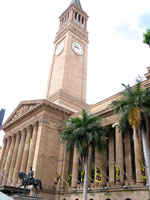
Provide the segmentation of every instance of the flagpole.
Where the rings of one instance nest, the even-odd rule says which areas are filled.
[[[116,164],[126,177],[130,180],[130,179],[125,172],[121,169],[119,165],[114,161],[114,164]]]
[[[0,174],[0,175],[5,179],[11,184],[14,182],[10,182],[8,178],[6,177],[1,173]]]
[[[67,185],[67,181],[62,177],[59,177],[64,181]]]
[[[139,162],[139,160],[135,155],[136,160]],[[144,163],[141,163],[145,169],[147,168],[142,164]]]
[[[109,179],[110,181],[110,179],[100,167],[99,166],[97,167],[101,170],[105,177]]]
[[[76,179],[79,183],[80,184],[82,183],[77,179]]]
[[[89,179],[94,182],[94,180],[92,178],[88,176]]]

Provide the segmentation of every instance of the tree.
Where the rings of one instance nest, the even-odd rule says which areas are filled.
[[[124,131],[125,132],[129,127],[133,128],[134,134],[138,134],[137,133],[141,134],[142,140],[144,157],[146,166],[148,183],[149,187],[149,200],[150,198],[150,166],[148,141],[146,139],[146,134],[149,134],[149,129],[150,109],[150,88],[144,89],[142,87],[141,82],[142,84],[141,79],[137,79],[136,81],[136,85],[132,87],[130,87],[129,83],[127,86],[123,84],[122,85],[124,86],[125,90],[121,92],[121,96],[119,100],[112,101],[111,105],[110,105],[113,109],[114,107],[114,112],[115,114],[119,114],[121,115],[118,126],[120,131]]]
[[[144,37],[143,43],[148,45],[150,48],[150,30],[149,28],[146,32],[146,33],[143,34],[143,39]]]
[[[105,128],[100,125],[101,121],[101,119],[97,116],[90,114],[86,111],[83,108],[81,117],[76,117],[68,119],[64,124],[65,128],[64,129],[61,133],[61,137],[60,138],[61,142],[66,142],[66,150],[69,151],[72,149],[76,148],[84,162],[84,172],[85,170],[84,177],[83,197],[83,200],[87,200],[88,182],[88,155],[89,147],[93,145],[97,148],[98,152],[102,152],[104,150],[105,146],[105,142],[106,128]]]

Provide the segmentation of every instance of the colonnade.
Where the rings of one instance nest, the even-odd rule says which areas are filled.
[[[34,123],[29,125],[21,130],[18,131],[14,133],[9,134],[9,136],[6,135],[3,141],[3,147],[1,156],[0,169],[0,185],[17,185],[18,181],[18,172],[21,171],[27,173],[28,173],[30,166],[34,165],[33,164],[33,161],[36,143],[37,136],[38,132],[38,122],[34,122]]]
[[[145,181],[142,177],[142,173],[140,163],[139,165],[138,159],[144,164],[143,152],[142,147],[142,141],[140,135],[137,138],[137,134],[133,134],[134,148],[134,158],[133,157],[133,153],[131,149],[132,144],[131,143],[131,135],[129,131],[124,134],[124,139],[123,137],[123,133],[119,132],[117,124],[114,124],[111,133],[109,133],[109,138],[108,147],[104,152],[100,153],[98,153],[95,148],[95,165],[99,167],[103,172],[103,176],[102,181],[99,185],[108,185],[106,184],[113,185],[118,184],[122,185],[126,184],[125,181],[134,183],[138,184],[142,184],[146,182]],[[78,182],[79,154],[74,148],[73,164],[72,169],[72,181],[71,185],[73,188],[77,187]],[[119,166],[120,170],[120,180],[118,183],[116,180],[115,173],[115,169],[114,165],[115,163]],[[91,169],[92,165],[91,158],[92,151],[90,149],[89,154],[89,159],[88,163],[89,169],[89,175],[91,178]],[[135,167],[135,171],[133,172],[133,161],[134,159]],[[133,173],[136,173],[135,174],[136,179],[134,181],[134,178]],[[89,179],[89,183],[91,183],[91,179]],[[125,165],[125,170],[124,168]]]
[[[73,19],[71,20],[73,21],[82,27],[86,30],[87,26],[87,19],[83,16],[81,16],[83,15],[74,10],[72,10],[69,12],[60,19],[60,27],[61,27],[66,24],[69,20],[69,19]]]
[[[78,23],[79,26],[80,24],[83,28],[84,26],[86,30],[86,19],[80,14],[74,10],[73,9],[73,13],[74,19],[73,20],[77,23]]]

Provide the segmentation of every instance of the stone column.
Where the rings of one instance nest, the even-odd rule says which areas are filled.
[[[21,165],[20,171],[25,172],[26,172],[27,162],[28,160],[29,148],[31,136],[31,129],[30,125],[27,129],[27,132],[25,144],[23,154]]]
[[[85,30],[87,30],[87,19],[85,19]]]
[[[3,140],[3,147],[1,155],[0,166],[0,170],[1,172],[1,167],[4,160],[4,157],[6,149],[7,143],[7,139],[5,137]]]
[[[10,141],[11,143],[10,136],[7,140],[7,144],[6,149],[4,156],[3,162],[1,168],[1,172],[0,173],[3,174],[4,173],[4,169],[6,162],[9,150],[10,146]],[[2,183],[3,178],[1,175],[0,178],[0,186]]]
[[[135,158],[136,174],[136,183],[138,184],[142,184],[146,181],[143,179],[142,178],[141,168],[139,163],[137,159],[139,159],[139,160],[143,165],[144,163],[143,152],[142,145],[142,141],[141,134],[137,134],[134,129],[134,144],[135,154]]]
[[[126,173],[130,180],[132,180],[132,162],[131,149],[130,136],[130,132],[129,131],[125,133],[125,155],[126,169]],[[129,182],[128,178],[127,179]]]
[[[115,181],[114,180],[114,135],[113,134],[115,133],[111,132],[109,134],[109,181],[112,185]]]
[[[11,162],[14,149],[15,143],[15,136],[14,134],[11,138],[11,144],[8,157],[6,165],[6,168],[4,176],[7,178],[8,178],[9,170],[10,170],[10,166]],[[3,179],[2,185],[6,185],[7,183],[7,179]],[[11,182],[9,179],[8,182]]]
[[[33,129],[32,140],[30,149],[29,154],[27,165],[26,172],[27,174],[29,172],[29,168],[33,165],[33,161],[35,149],[37,136],[38,128],[38,127],[37,123],[34,123],[33,125]]]
[[[73,162],[72,175],[72,182],[71,186],[74,188],[77,187],[78,181],[78,175],[79,161],[79,154],[76,149],[75,147],[74,152]]]
[[[80,14],[80,27],[82,24],[82,16]]]
[[[83,16],[83,26],[85,29],[85,18]]]
[[[24,129],[21,133],[21,139],[18,152],[16,163],[14,173],[13,184],[16,185],[18,181],[18,173],[20,170],[21,163],[22,159],[22,156],[24,148],[25,143],[26,133]]]
[[[78,25],[79,14],[77,13],[76,21]]]
[[[100,153],[100,167],[102,175],[102,183],[100,183],[100,185],[105,186],[106,184],[106,176],[104,175],[107,175],[107,169],[106,154],[106,150],[104,150],[104,151]]]
[[[91,179],[90,179],[92,175],[92,146],[89,147],[88,158],[88,177],[89,175],[88,180],[89,185],[91,183]]]
[[[16,133],[16,140],[13,154],[11,163],[8,177],[9,178],[7,179],[12,181],[13,180],[13,176],[12,178],[13,174],[15,165],[18,151],[20,140],[20,135],[19,131],[17,135]],[[9,181],[8,183],[7,181],[7,185],[10,185]]]
[[[71,174],[69,170],[70,164],[70,156],[71,152],[67,152],[65,149],[66,143],[64,143],[63,146],[63,154],[62,169],[62,176],[66,181],[68,177],[68,175],[70,175]],[[65,188],[66,184],[64,181],[61,181],[61,188]]]
[[[74,17],[73,9],[72,9],[69,14],[69,20],[73,21],[73,15]]]
[[[115,126],[116,143],[116,163],[120,169],[120,184],[123,184],[124,182],[124,175],[122,171],[123,170],[124,170],[123,155],[123,145],[122,132],[119,132],[118,127],[118,125]],[[118,183],[117,180],[116,183]]]

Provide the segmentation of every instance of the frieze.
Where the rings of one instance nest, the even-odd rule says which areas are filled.
[[[118,115],[112,115],[110,116],[105,118],[104,122],[102,122],[102,125],[105,126],[116,123],[117,121],[118,123],[119,117]]]
[[[55,42],[60,38],[69,30],[70,30],[74,32],[84,39],[84,40],[88,41],[88,34],[86,31],[84,34],[82,30],[81,29],[80,31],[78,27],[75,27],[71,25],[70,25],[66,27],[62,30],[62,31],[57,33],[55,40]]]

